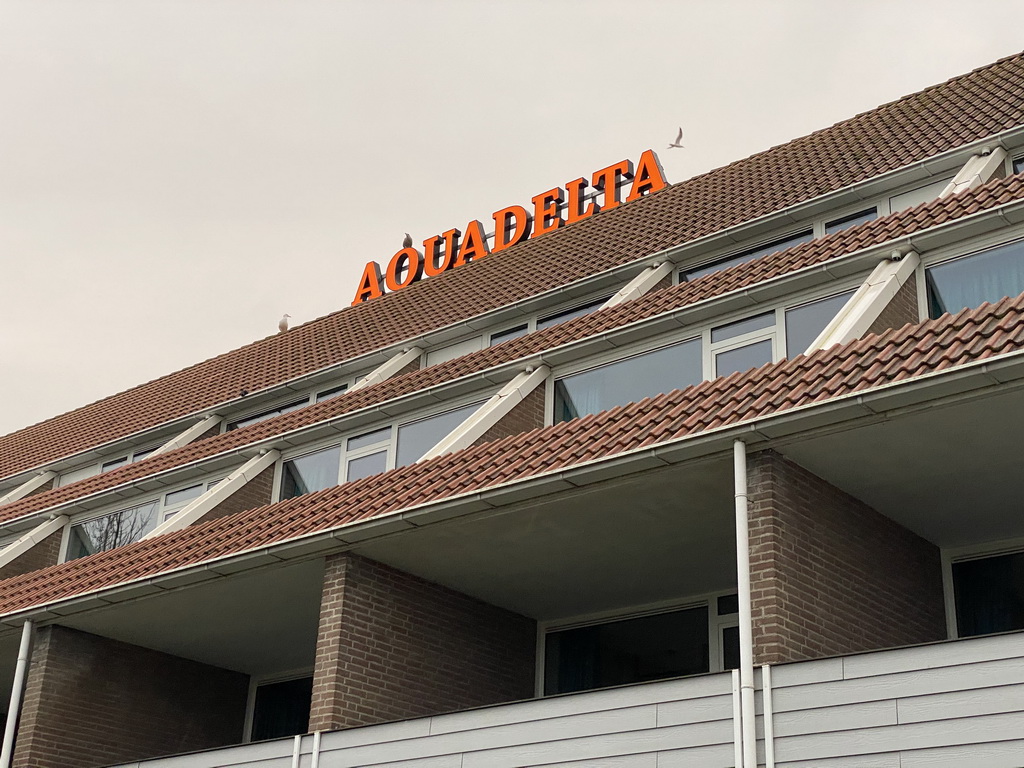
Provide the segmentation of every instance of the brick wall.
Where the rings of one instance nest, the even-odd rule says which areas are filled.
[[[879,334],[889,329],[898,329],[907,324],[917,324],[920,320],[917,293],[917,288],[915,276],[911,275],[868,329],[869,333]]]
[[[544,426],[545,392],[546,386],[542,384],[537,387],[477,440],[473,445],[478,445],[529,431]]]
[[[37,570],[56,564],[59,558],[62,539],[63,529],[60,529],[0,569],[0,580]]]
[[[526,698],[533,694],[536,629],[534,621],[356,555],[341,554],[327,557],[314,676],[310,730],[338,729]]]
[[[211,510],[196,522],[202,522],[217,519],[238,512],[256,508],[270,503],[272,498],[275,466],[271,465],[233,494]]]
[[[29,671],[13,764],[17,768],[85,768],[241,742],[248,687],[248,676],[63,627],[51,625],[38,630]]]
[[[751,576],[755,660],[757,664],[800,660],[938,640],[946,637],[939,548],[771,450],[749,457],[749,501]]]

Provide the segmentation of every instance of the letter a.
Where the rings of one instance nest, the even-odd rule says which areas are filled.
[[[371,299],[377,298],[383,295],[383,291],[381,287],[381,271],[379,265],[375,262],[371,261],[366,264],[365,268],[352,304],[353,306]]]
[[[659,191],[668,185],[656,154],[651,150],[646,150],[642,154],[637,164],[631,190],[625,202],[630,202],[645,195]]]

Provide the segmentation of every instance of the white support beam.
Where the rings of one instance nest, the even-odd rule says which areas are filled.
[[[890,259],[880,262],[867,279],[809,347],[807,353],[848,342],[863,336],[907,280],[912,277],[920,261],[919,257],[914,251],[902,256],[895,251]]]
[[[211,415],[189,428],[159,447],[149,454],[150,457],[171,451],[190,443],[208,431],[220,425],[223,420],[221,416]]]
[[[418,460],[423,461],[468,447],[481,437],[504,416],[522,401],[548,377],[550,370],[547,366],[542,365],[536,368],[529,367],[518,375]]]
[[[27,496],[58,476],[55,472],[47,470],[38,474],[19,486],[0,497],[0,505],[5,504],[19,500]]]
[[[981,154],[973,155],[943,190],[939,195],[939,199],[964,191],[978,187],[993,177],[1004,165],[1007,154],[1000,146],[991,151],[983,150]]]
[[[4,567],[20,556],[24,554],[68,523],[70,519],[66,516],[60,515],[47,520],[29,531],[0,551],[0,567]]]
[[[349,391],[360,389],[380,382],[390,378],[422,355],[423,351],[420,347],[411,347],[394,356],[379,366],[366,376],[356,382]]]
[[[269,450],[254,457],[233,472],[226,478],[184,507],[172,517],[157,527],[142,539],[148,539],[169,532],[185,528],[198,520],[247,484],[268,467],[274,464],[281,455],[277,450]]]
[[[602,305],[602,309],[618,305],[644,295],[654,288],[660,282],[671,274],[673,267],[671,263],[659,263],[648,267],[630,281],[606,302]]]

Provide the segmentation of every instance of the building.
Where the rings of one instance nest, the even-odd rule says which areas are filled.
[[[1017,55],[691,180],[662,187],[653,155],[644,152],[633,171],[617,164],[565,187],[568,224],[559,225],[559,190],[535,197],[534,236],[525,237],[525,210],[500,215],[490,256],[473,221],[458,248],[447,232],[367,273],[356,305],[0,439],[0,689],[11,692],[3,759],[20,768],[122,765],[180,768],[224,766],[753,766],[1016,766],[1024,764],[1024,483],[1019,456],[1024,412],[1024,55]]]

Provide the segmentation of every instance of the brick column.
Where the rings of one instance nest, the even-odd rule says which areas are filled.
[[[777,663],[941,640],[946,634],[939,548],[801,467],[770,451],[748,457],[751,576],[755,663]]]
[[[63,533],[63,529],[59,529],[6,565],[0,568],[0,580],[27,573],[56,564],[59,559]]]
[[[248,687],[248,676],[64,627],[50,626],[37,630],[17,737],[13,764],[15,768],[88,768],[241,742]]]
[[[534,621],[373,561],[353,555],[341,554],[327,557],[314,675],[310,730],[329,730],[421,716],[530,697],[533,693],[536,632]]]

